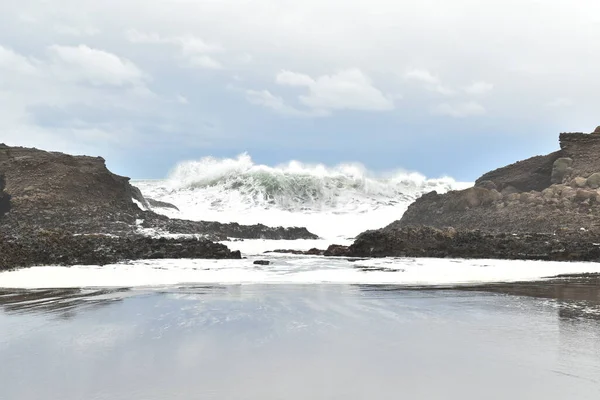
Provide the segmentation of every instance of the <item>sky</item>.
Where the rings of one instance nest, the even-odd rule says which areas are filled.
[[[405,169],[433,177],[448,176],[471,181],[486,171],[534,155],[557,150],[559,131],[592,131],[600,122],[600,2],[593,0],[96,0],[0,0],[0,143],[105,157],[112,171],[136,178],[164,178],[178,162],[207,156],[232,157],[247,151],[256,163],[275,165],[293,160],[331,165],[357,161],[374,171]]]

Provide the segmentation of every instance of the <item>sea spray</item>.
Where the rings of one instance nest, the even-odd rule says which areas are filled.
[[[410,203],[423,194],[435,190],[440,193],[468,186],[449,178],[429,179],[418,173],[399,170],[382,173],[371,172],[359,163],[348,163],[331,166],[320,164],[307,164],[296,161],[273,167],[254,163],[249,155],[244,153],[233,159],[203,158],[197,161],[186,161],[177,165],[166,180],[133,182],[140,187],[146,196],[175,204],[181,211],[163,210],[168,216],[192,219],[215,220],[222,222],[258,223],[287,226],[306,226],[322,237],[352,237],[364,230],[383,226],[400,217]]]

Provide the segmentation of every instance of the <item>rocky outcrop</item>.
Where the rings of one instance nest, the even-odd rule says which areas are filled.
[[[23,226],[51,230],[59,228],[75,234],[104,233],[123,236],[137,233],[143,220],[143,227],[166,233],[189,234],[201,234],[216,240],[223,240],[229,237],[241,238],[296,239],[317,238],[304,228],[273,228],[262,225],[247,226],[236,224],[221,224],[217,222],[190,221],[171,219],[151,211],[151,207],[176,207],[171,204],[147,200],[138,189],[129,183],[129,178],[114,174],[107,169],[104,159],[98,157],[76,156],[27,148],[0,145],[0,175],[5,177],[5,191],[0,198],[0,206],[6,213],[8,203],[12,209],[0,220],[0,228],[3,232],[16,234]]]
[[[226,246],[203,239],[156,239],[139,236],[132,236],[124,237],[101,235],[75,235],[62,231],[31,231],[23,232],[17,237],[0,234],[0,270],[39,265],[102,265],[115,263],[127,260],[177,258],[241,259],[240,251],[230,251]]]
[[[226,240],[230,238],[253,239],[287,240],[304,239],[317,239],[318,236],[310,232],[306,228],[294,227],[287,228],[281,227],[269,227],[261,224],[249,225],[241,225],[237,223],[223,223],[208,221],[193,221],[169,218],[165,216],[149,212],[145,212],[140,227],[176,234],[191,234],[204,233],[214,240]]]
[[[561,157],[563,153],[561,150],[548,155],[542,156],[537,156],[521,161],[512,164],[487,173],[476,180],[475,186],[489,185],[489,181],[495,185],[495,189],[501,192],[507,189],[514,188],[518,192],[529,191],[533,190],[540,191],[552,185],[551,178],[554,162]]]
[[[433,192],[424,195],[411,204],[401,219],[381,229],[362,233],[343,255],[357,257],[403,256],[414,257],[448,257],[600,261],[600,157],[600,134],[564,133],[560,135],[561,150],[545,156],[537,156],[485,174],[477,180],[475,186],[464,190],[440,194]]]
[[[408,207],[398,226],[429,226],[439,228],[451,227],[462,230],[479,230],[492,233],[521,232],[553,233],[563,228],[571,230],[583,229],[600,232],[600,157],[600,134],[564,133],[560,135],[561,150],[545,156],[537,156],[485,174],[476,181],[475,187],[460,191],[452,191],[445,194],[430,193],[423,196]]]
[[[0,144],[0,269],[37,265],[104,264],[133,259],[162,258],[241,258],[240,252],[231,252],[223,245],[214,243],[209,240],[225,240],[230,237],[282,239],[317,238],[304,228],[273,228],[262,225],[245,226],[237,224],[170,219],[151,211],[153,205],[145,199],[141,192],[129,183],[129,178],[110,173],[101,157],[74,156],[28,148],[12,147]],[[180,238],[168,239],[142,236],[143,227],[155,233],[194,234],[195,239]],[[154,206],[168,207],[167,203],[153,202]]]
[[[179,208],[173,204],[167,202],[155,200],[150,198],[146,198],[146,200],[150,208],[160,208],[173,209],[179,212]]]
[[[600,261],[600,246],[597,242],[598,236],[585,231],[571,232],[562,232],[558,235],[541,233],[515,234],[508,233],[494,234],[477,231],[457,230],[453,228],[439,229],[428,227],[400,227],[396,224],[382,229],[362,233],[343,255],[353,257],[425,257],[448,258],[517,259],[568,261]]]

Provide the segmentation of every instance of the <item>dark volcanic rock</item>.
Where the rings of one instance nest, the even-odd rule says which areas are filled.
[[[476,186],[481,186],[488,182],[492,182],[498,191],[501,191],[508,186],[515,188],[519,192],[535,190],[540,191],[552,185],[551,176],[554,162],[564,154],[560,150],[548,155],[529,158],[495,170],[482,175],[475,183]]]
[[[0,206],[5,213],[11,195],[11,211],[0,220],[0,229],[5,233],[18,233],[24,226],[52,230],[58,228],[77,234],[104,233],[124,236],[138,233],[138,222],[143,221],[143,227],[155,229],[166,233],[197,234],[221,240],[228,237],[279,239],[317,238],[304,228],[273,228],[262,225],[245,226],[237,224],[223,224],[215,222],[172,220],[149,210],[153,207],[176,207],[168,203],[146,200],[138,189],[130,184],[128,178],[111,173],[106,167],[104,159],[98,157],[74,156],[35,149],[0,145],[0,175],[5,177],[6,189],[0,196]],[[138,201],[145,210],[140,209],[133,200]]]
[[[285,254],[304,255],[320,255],[318,256],[324,255],[325,251],[320,249],[314,248],[312,248],[306,251],[302,250],[288,249],[279,249],[270,251],[266,251],[265,254],[270,253],[281,253]]]
[[[203,239],[158,239],[139,236],[120,237],[103,235],[75,235],[62,231],[32,231],[27,233],[23,232],[17,237],[0,234],[0,270],[39,265],[104,265],[129,260],[176,258],[203,258],[226,259],[241,259],[240,251],[230,251],[226,246]]]
[[[348,250],[348,246],[337,245],[333,244],[335,245],[330,245],[326,251],[324,253],[325,256],[343,256],[347,255]]]
[[[451,228],[439,229],[428,227],[401,227],[396,226],[362,233],[348,249],[345,256],[356,257],[384,257],[388,256],[401,257],[471,258],[549,260],[562,261],[600,261],[600,236],[587,232],[563,232],[559,235],[537,233],[529,234],[491,234],[478,231],[462,231]]]
[[[600,232],[600,179],[600,134],[564,133],[560,135],[561,150],[545,156],[538,156],[489,172],[476,181],[475,187],[460,191],[452,191],[445,194],[430,193],[423,196],[410,205],[398,224],[402,226],[429,226],[438,228],[453,227],[460,230],[479,230],[492,233],[515,232],[525,232],[552,233],[563,228],[571,230],[585,229]]]
[[[5,186],[5,179],[3,175],[0,175],[0,218],[10,211],[11,206],[10,201],[11,197],[8,193],[4,192]]]
[[[255,265],[262,265],[267,266],[265,265],[270,265],[270,261],[266,260],[257,260],[252,263]]]
[[[561,150],[545,156],[537,156],[496,170],[483,175],[472,188],[440,194],[433,192],[424,195],[411,204],[400,220],[380,229],[362,233],[343,255],[355,257],[371,257],[394,256],[523,259],[600,261],[600,157],[600,134],[562,133],[560,137]]]
[[[208,221],[193,221],[177,219],[173,219],[147,211],[142,217],[144,219],[141,226],[145,228],[152,228],[171,233],[180,234],[190,234],[205,233],[215,240],[225,240],[229,238],[254,239],[289,240],[302,239],[317,239],[318,236],[309,232],[306,228],[294,227],[290,228],[278,227],[269,227],[261,224],[251,225],[241,225],[237,223],[223,223]]]
[[[173,209],[179,211],[178,207],[170,203],[156,200],[150,198],[146,198],[147,201],[151,209],[152,208],[164,208]]]

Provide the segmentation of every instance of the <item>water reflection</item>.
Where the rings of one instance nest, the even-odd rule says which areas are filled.
[[[8,290],[0,289],[0,309],[7,314],[22,314],[31,313],[52,314],[65,319],[73,318],[77,312],[85,309],[92,310],[96,308],[106,306],[123,300],[124,296],[129,290],[127,289],[72,289],[28,290]]]
[[[66,400],[93,399],[263,399],[426,399],[597,399],[600,395],[600,351],[597,344],[599,327],[595,319],[577,319],[566,325],[546,297],[520,294],[508,295],[498,287],[484,293],[482,289],[406,290],[390,287],[330,285],[285,286],[214,286],[186,287],[158,290],[85,290],[0,292],[0,398],[27,400],[41,398]],[[560,302],[580,302],[574,291],[565,290]],[[67,313],[67,319],[53,318]]]

